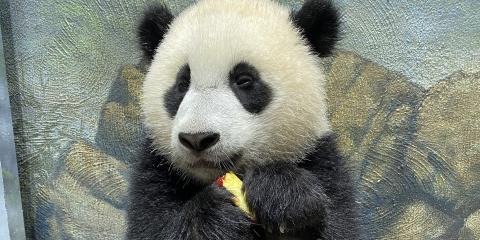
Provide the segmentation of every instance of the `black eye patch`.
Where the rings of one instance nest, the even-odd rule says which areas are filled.
[[[182,101],[185,95],[189,88],[190,84],[190,68],[188,64],[180,68],[179,72],[177,74],[176,81],[175,83],[164,96],[165,108],[172,118],[175,116]]]
[[[229,75],[229,83],[232,90],[244,108],[250,113],[257,114],[264,110],[272,100],[272,94],[271,90],[267,84],[261,80],[260,74],[256,68],[249,64],[244,62],[241,62],[234,67],[231,71]]]

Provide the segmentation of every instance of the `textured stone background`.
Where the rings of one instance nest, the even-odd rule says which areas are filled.
[[[426,3],[415,1],[361,0],[355,1],[337,0],[343,12],[345,38],[335,56],[324,61],[328,82],[331,124],[339,134],[342,152],[347,158],[357,184],[359,202],[362,208],[365,239],[480,239],[480,229],[480,88],[480,2],[469,0],[451,2],[437,0]],[[138,102],[143,73],[134,37],[136,21],[147,1],[135,0],[100,1],[96,0],[12,0],[0,2],[9,87],[20,173],[27,237],[39,239],[121,239],[125,228],[124,220],[125,192],[127,184],[128,164],[135,160],[144,133],[140,123]],[[173,1],[166,1],[176,13],[180,11],[191,1]],[[301,1],[282,1],[297,8]]]

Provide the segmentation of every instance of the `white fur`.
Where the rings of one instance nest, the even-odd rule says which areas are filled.
[[[204,0],[190,7],[174,20],[164,40],[158,48],[144,84],[142,105],[146,126],[149,130],[155,146],[163,154],[170,158],[174,166],[199,179],[209,181],[222,172],[211,169],[191,169],[187,164],[196,158],[179,144],[177,136],[179,132],[196,132],[211,131],[221,133],[220,142],[207,152],[204,157],[213,162],[219,161],[232,154],[243,152],[243,156],[237,167],[241,168],[270,161],[289,161],[301,159],[312,146],[314,141],[330,130],[327,118],[324,87],[324,77],[320,69],[317,57],[312,53],[289,18],[290,9],[268,0]],[[228,86],[228,72],[240,61],[245,61],[259,70],[262,80],[267,83],[272,90],[273,96],[272,102],[259,114],[251,114],[245,110]],[[191,69],[191,85],[174,119],[170,118],[164,106],[164,95],[175,82],[177,71],[187,62]]]

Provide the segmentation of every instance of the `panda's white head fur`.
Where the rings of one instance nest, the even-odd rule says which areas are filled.
[[[338,30],[338,15],[329,1],[307,1],[301,9],[295,13],[280,4],[267,0],[203,0],[193,5],[174,18],[164,5],[149,8],[139,27],[139,36],[144,54],[151,62],[144,84],[142,105],[144,121],[154,145],[158,152],[168,158],[173,167],[194,178],[208,182],[228,170],[239,170],[273,161],[298,161],[312,148],[316,140],[330,131],[325,101],[324,78],[317,58],[330,53],[337,38]]]

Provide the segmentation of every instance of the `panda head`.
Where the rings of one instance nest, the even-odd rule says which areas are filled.
[[[173,167],[186,175],[202,181],[209,181],[229,170],[241,171],[246,168],[275,161],[299,161],[314,145],[316,140],[329,131],[325,102],[324,79],[319,63],[319,57],[329,56],[337,39],[339,22],[337,12],[329,1],[316,0],[308,1],[297,11],[293,13],[287,8],[269,0],[203,0],[193,5],[175,18],[164,5],[152,6],[146,13],[139,27],[139,38],[144,55],[151,63],[144,83],[142,105],[144,121],[156,150],[168,158]]]

